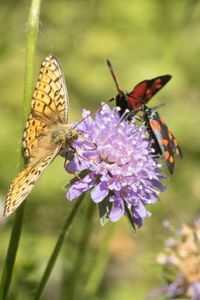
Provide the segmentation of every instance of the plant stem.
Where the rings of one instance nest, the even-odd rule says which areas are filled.
[[[80,277],[83,265],[84,265],[85,254],[87,249],[89,239],[92,229],[92,217],[96,206],[90,199],[90,201],[86,216],[81,239],[79,243],[79,246],[76,258],[73,269],[73,271],[70,277],[71,279],[69,283],[68,291],[68,295],[66,295],[66,299],[68,300],[72,300],[77,299],[76,296],[75,291],[76,293],[76,287]]]
[[[106,230],[102,246],[96,256],[92,264],[91,272],[88,276],[88,278],[86,286],[85,285],[84,299],[94,299],[100,284],[110,257],[109,248],[110,242],[113,236],[113,233],[116,228],[116,224],[109,224],[105,230]]]
[[[15,260],[19,243],[21,231],[22,226],[24,209],[25,205],[22,205],[17,211],[15,217],[10,238],[10,240],[5,261],[2,274],[0,290],[0,298],[1,300],[5,300],[9,291],[10,286],[12,278],[12,274],[15,262]]]
[[[38,34],[39,26],[40,10],[41,4],[41,0],[32,0],[31,3],[30,13],[29,13],[27,29],[26,50],[25,72],[24,85],[24,91],[23,112],[23,123],[25,123],[29,114],[30,110],[32,96],[33,90],[33,83],[34,67],[34,63],[36,44]]]
[[[44,272],[41,280],[37,289],[34,300],[36,300],[40,299],[42,293],[50,275],[55,264],[57,258],[59,254],[64,241],[65,237],[68,232],[69,228],[71,225],[77,212],[79,207],[83,200],[84,196],[81,196],[76,202],[70,214],[67,218],[64,224],[53,251],[47,264],[46,268]]]
[[[34,61],[36,42],[38,32],[39,24],[40,7],[41,1],[39,0],[32,0],[31,5],[28,21],[27,31],[26,48],[25,70],[24,87],[23,115],[23,127],[28,114],[30,108],[30,104],[33,87],[33,79]],[[12,278],[13,270],[21,234],[25,205],[25,201],[18,209],[16,212],[9,243],[7,254],[4,265],[2,274],[0,290],[0,299],[5,300],[8,294]],[[21,164],[21,169],[24,168],[24,163]],[[21,162],[23,161],[23,157],[21,155]]]

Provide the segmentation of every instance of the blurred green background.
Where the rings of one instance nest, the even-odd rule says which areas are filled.
[[[42,2],[40,30],[37,45],[35,69],[35,81],[37,78],[41,62],[49,53],[55,55],[61,63],[65,74],[70,98],[70,122],[80,120],[82,107],[93,110],[99,106],[100,101],[107,100],[116,94],[114,83],[106,65],[107,57],[112,61],[122,87],[129,92],[138,81],[166,74],[172,74],[173,78],[165,88],[151,102],[151,107],[163,103],[167,104],[158,110],[180,143],[185,159],[176,161],[175,172],[166,182],[167,190],[160,197],[160,201],[149,209],[153,214],[151,218],[145,220],[143,228],[134,233],[125,218],[116,224],[109,224],[101,229],[98,220],[98,214],[95,210],[89,249],[86,254],[86,261],[76,290],[78,299],[92,299],[117,300],[127,299],[138,300],[143,299],[151,290],[162,282],[160,270],[155,266],[154,259],[157,252],[161,250],[164,238],[162,223],[166,219],[178,226],[183,222],[189,222],[200,213],[200,91],[199,87],[200,63],[200,2],[196,0],[183,0],[165,1],[155,0],[95,1],[50,0]],[[2,211],[9,183],[17,175],[20,152],[22,125],[22,111],[26,24],[31,1],[10,1],[0,1],[0,89],[1,93],[0,108],[0,139],[1,143],[0,154],[0,205]],[[10,299],[31,299],[35,286],[41,275],[63,223],[73,204],[66,201],[64,187],[70,178],[63,168],[63,159],[59,157],[50,167],[32,193],[27,202],[22,238],[17,258]],[[81,207],[80,213],[73,224],[58,261],[43,295],[43,299],[66,299],[71,273],[83,226],[86,221],[85,212],[87,205],[87,200]],[[13,217],[0,220],[0,271],[5,258]]]

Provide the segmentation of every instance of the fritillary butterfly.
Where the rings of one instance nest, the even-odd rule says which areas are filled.
[[[11,183],[7,196],[4,211],[4,216],[10,215],[26,198],[33,188],[40,177],[54,159],[59,153],[68,151],[72,141],[78,138],[78,133],[76,129],[67,124],[68,118],[69,103],[67,90],[63,74],[59,63],[55,57],[50,55],[46,57],[41,66],[39,77],[33,95],[31,106],[31,111],[25,127],[22,142],[22,150],[28,167],[20,173]]]

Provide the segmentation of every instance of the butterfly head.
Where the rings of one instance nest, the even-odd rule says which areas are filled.
[[[65,135],[65,140],[67,144],[69,144],[73,142],[74,140],[78,139],[78,134],[79,136],[77,129],[73,127],[70,127],[66,130]]]
[[[67,124],[65,124],[64,127],[58,127],[53,130],[51,136],[53,142],[58,145],[63,145],[61,144],[68,145],[72,143],[72,142],[78,138],[78,133],[77,129],[72,127]]]

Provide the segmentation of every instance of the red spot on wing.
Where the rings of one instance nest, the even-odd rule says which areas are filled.
[[[161,144],[162,142],[162,145],[166,147],[166,145],[167,147],[169,143],[167,139],[162,139]]]
[[[152,93],[151,89],[147,89],[146,94],[147,96],[151,96],[152,94]]]
[[[130,108],[137,109],[138,109],[142,106],[141,105],[145,103],[144,98],[146,94],[148,86],[148,82],[146,81],[144,81],[136,85],[132,92],[127,95],[128,97],[129,104]]]
[[[150,125],[153,131],[159,131],[160,133],[160,125],[158,121],[154,120],[150,120]]]
[[[175,138],[173,140],[175,146],[176,146],[177,148],[178,144]]]
[[[173,138],[172,134],[168,129],[168,136],[171,141]]]
[[[167,161],[168,160],[170,153],[169,155],[169,151],[165,151],[164,153],[164,157]]]

